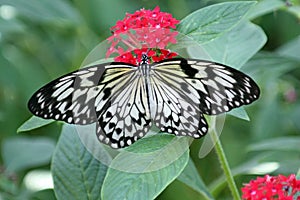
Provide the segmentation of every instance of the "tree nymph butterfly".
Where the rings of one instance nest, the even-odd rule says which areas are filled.
[[[234,108],[249,104],[258,99],[260,94],[259,87],[250,77],[239,71],[225,65],[204,60],[175,58],[160,61],[149,64],[147,55],[143,54],[141,63],[137,66],[128,63],[116,62],[100,64],[81,69],[62,76],[40,88],[30,99],[28,104],[29,110],[35,115],[47,119],[60,120],[72,124],[86,125],[96,122],[97,137],[103,143],[115,148],[122,148],[130,145],[145,135],[153,124],[157,126],[161,131],[179,136],[190,136],[194,138],[199,138],[205,135],[209,129],[204,115],[215,115],[229,111]]]

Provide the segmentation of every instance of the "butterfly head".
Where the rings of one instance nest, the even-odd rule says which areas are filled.
[[[149,61],[149,58],[146,53],[143,53],[142,56],[141,60],[141,64],[149,64],[148,59]]]

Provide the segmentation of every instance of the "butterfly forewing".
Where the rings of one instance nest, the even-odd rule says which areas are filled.
[[[191,104],[196,104],[203,114],[213,115],[223,113],[229,111],[234,108],[251,103],[259,97],[259,89],[255,82],[250,77],[239,71],[224,65],[212,62],[199,60],[171,59],[153,65],[152,68],[159,74],[165,74],[167,81],[171,82],[172,77],[177,77],[181,82],[180,86],[181,90],[180,93],[184,93],[185,90],[189,94],[187,98]],[[170,87],[179,88],[178,84],[170,84]]]
[[[28,103],[28,107],[31,112],[37,116],[47,119],[51,119],[60,120],[64,121],[68,123],[85,124],[93,123],[97,121],[97,117],[95,112],[94,101],[98,91],[93,88],[98,84],[98,83],[105,69],[108,65],[102,64],[104,65],[97,65],[92,67],[86,68],[70,73],[59,78],[49,83],[37,91],[31,98]]]

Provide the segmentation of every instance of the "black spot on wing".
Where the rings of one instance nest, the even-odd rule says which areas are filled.
[[[104,94],[103,99],[104,100],[105,100],[111,96],[111,88],[105,88],[103,91]]]
[[[190,77],[194,77],[196,73],[197,75],[198,71],[198,70],[190,66],[192,65],[188,64],[187,60],[183,59],[181,59],[181,63],[180,64],[181,68],[185,74],[186,74]]]
[[[180,85],[181,89],[185,91],[189,90],[188,89],[188,84],[184,82],[183,81]]]

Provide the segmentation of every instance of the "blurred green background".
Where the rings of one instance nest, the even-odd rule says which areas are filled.
[[[198,0],[112,0],[108,1],[100,0],[0,0],[0,146],[1,150],[0,167],[0,199],[55,199],[52,189],[32,193],[25,183],[24,178],[30,172],[38,170],[49,171],[51,155],[61,127],[61,123],[55,123],[28,133],[17,133],[18,127],[31,116],[26,106],[29,98],[41,86],[59,76],[78,68],[85,57],[95,46],[110,36],[110,27],[114,25],[116,21],[124,18],[126,12],[132,13],[141,8],[152,9],[158,4],[162,11],[172,13],[175,18],[181,19],[193,11],[198,9],[222,1]],[[252,164],[256,165],[261,162],[274,163],[280,166],[274,171],[271,165],[265,169],[267,173],[296,173],[300,165],[300,102],[299,98],[300,90],[300,18],[299,0],[290,2],[269,0],[270,5],[278,4],[277,9],[256,18],[252,21],[263,28],[268,38],[267,42],[262,51],[257,54],[243,68],[245,72],[250,72],[261,87],[262,95],[258,102],[246,108],[251,121],[246,121],[228,116],[221,138],[230,164],[237,174],[256,174],[246,171]],[[230,196],[227,189],[223,190],[224,185],[222,181],[212,182],[222,174],[216,155],[213,151],[206,157],[202,159],[198,158],[199,147],[202,141],[198,140],[193,142],[191,155],[205,183],[211,187],[219,187],[220,196]],[[202,199],[197,193],[180,182],[175,180],[157,199]],[[239,187],[255,176],[244,175],[235,177]],[[32,147],[33,151],[27,148]]]

